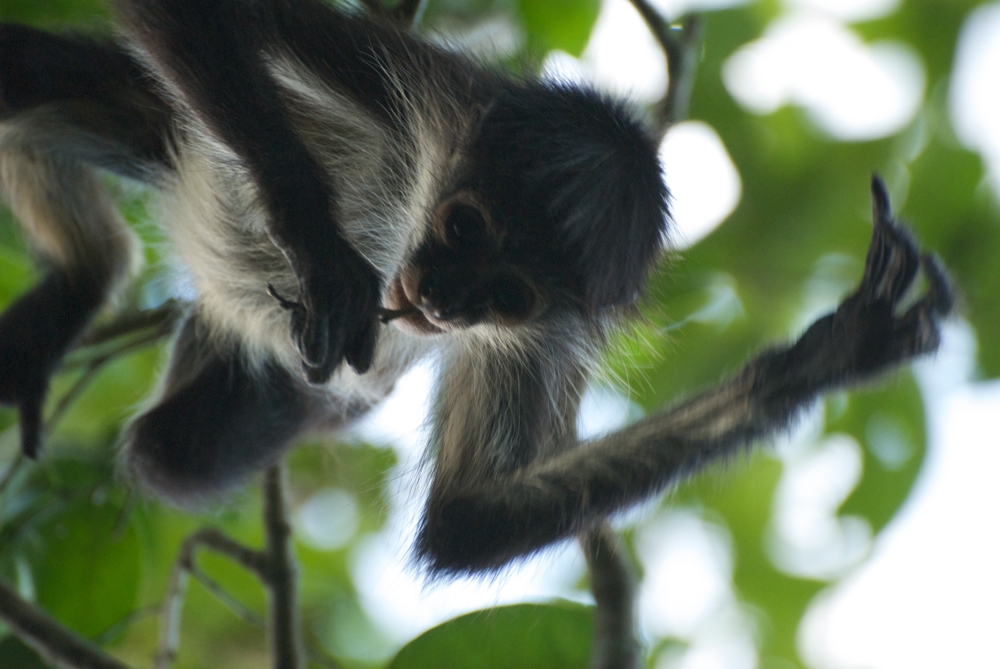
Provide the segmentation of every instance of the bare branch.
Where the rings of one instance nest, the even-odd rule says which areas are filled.
[[[129,667],[82,639],[39,608],[19,597],[16,592],[0,581],[0,619],[7,623],[20,639],[36,650],[47,662],[61,669],[129,669]]]
[[[160,608],[160,627],[157,651],[154,657],[153,669],[167,669],[176,658],[180,637],[180,623],[183,603],[188,581],[188,568],[185,563],[183,547],[181,556],[175,564],[165,598]],[[186,540],[184,547],[188,545]]]
[[[149,329],[153,329],[166,333],[171,331],[184,310],[181,303],[172,299],[155,308],[129,312],[121,315],[109,323],[90,329],[80,340],[76,347],[77,349],[90,347],[109,342],[120,337]]]
[[[7,468],[0,477],[0,494],[2,494],[13,479],[16,474],[24,464],[26,459],[20,450]]]
[[[189,571],[190,577],[197,581],[244,622],[263,629],[266,625],[266,621],[262,616],[251,610],[230,594],[216,581],[193,565]]]
[[[588,564],[591,580],[591,588],[596,604],[594,638],[591,662],[592,669],[638,669],[641,665],[641,648],[636,638],[634,626],[634,576],[630,567],[621,554],[614,532],[605,521],[580,538],[580,543]]]
[[[275,466],[266,471],[264,486],[264,518],[266,537],[267,576],[263,579],[268,588],[269,600],[270,644],[274,669],[301,669],[302,658],[297,597],[297,568],[292,554],[291,531],[285,507],[283,473],[280,466]]]
[[[700,41],[702,29],[702,20],[696,15],[688,16],[682,22],[680,28],[675,28],[650,5],[647,0],[630,0],[636,9],[640,13],[664,52],[667,60],[669,82],[665,96],[654,107],[654,118],[657,132],[661,138],[673,124],[686,118],[700,54]]]
[[[180,637],[180,622],[189,576],[194,570],[194,553],[199,548],[209,548],[228,557],[253,573],[264,582],[267,577],[267,558],[264,553],[249,548],[230,538],[215,528],[204,528],[189,536],[183,543],[174,567],[165,600],[161,606],[159,643],[153,665],[154,669],[167,669],[176,658]]]

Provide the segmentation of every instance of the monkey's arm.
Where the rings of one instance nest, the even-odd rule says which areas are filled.
[[[952,295],[944,272],[933,258],[920,252],[909,233],[892,220],[885,189],[877,180],[873,181],[875,225],[862,284],[834,313],[816,321],[794,345],[771,349],[758,356],[731,380],[674,408],[653,415],[611,435],[545,459],[539,459],[500,478],[456,477],[457,483],[434,491],[419,545],[432,569],[445,572],[493,570],[515,557],[536,551],[553,541],[579,534],[607,515],[648,498],[704,466],[742,451],[757,439],[781,429],[823,392],[859,383],[922,354],[934,351],[939,343],[938,323],[952,308]],[[929,285],[926,294],[914,305],[904,309],[907,292],[922,267]]]
[[[161,75],[207,127],[245,162],[270,213],[269,234],[291,263],[301,288],[298,300],[280,300],[291,313],[291,333],[301,354],[307,379],[315,383],[325,382],[343,359],[361,373],[371,366],[376,341],[381,282],[373,267],[348,244],[334,217],[338,199],[333,184],[290,125],[277,86],[265,68],[265,53],[299,53],[299,36],[321,51],[310,55],[351,84],[363,86],[359,79],[369,73],[375,83],[367,86],[378,90],[382,78],[373,64],[357,68],[364,60],[335,11],[312,2],[217,0],[118,0],[117,4],[134,39],[147,51]],[[330,40],[318,39],[329,32]]]

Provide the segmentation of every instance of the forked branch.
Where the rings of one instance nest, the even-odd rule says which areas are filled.
[[[665,54],[669,78],[667,90],[663,98],[654,105],[653,110],[655,127],[661,139],[671,126],[687,117],[692,92],[700,54],[702,22],[699,16],[695,15],[688,16],[681,21],[679,26],[673,26],[651,6],[647,0],[629,0],[641,15]]]
[[[189,536],[183,543],[174,568],[168,593],[161,609],[160,642],[153,669],[167,669],[176,658],[179,645],[181,612],[189,578],[194,575],[201,580],[205,578],[195,566],[195,554],[198,549],[205,548],[220,553],[255,574],[267,590],[269,603],[268,627],[273,669],[301,669],[303,656],[299,624],[297,597],[297,569],[292,555],[291,532],[286,511],[281,467],[275,465],[266,472],[264,484],[264,519],[266,542],[263,550],[250,549],[213,528],[202,529]],[[256,619],[239,607],[235,607],[239,615],[255,623]],[[324,665],[335,666],[324,658]]]

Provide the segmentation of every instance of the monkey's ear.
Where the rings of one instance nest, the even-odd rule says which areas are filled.
[[[507,179],[519,179],[520,196],[544,207],[546,216],[555,223],[560,244],[567,249],[586,303],[594,308],[632,303],[643,287],[650,264],[658,256],[665,240],[669,220],[667,191],[658,159],[656,142],[628,108],[591,90],[552,84],[537,84],[505,93],[490,109],[483,123],[480,140],[492,168]]]
[[[642,291],[651,265],[659,255],[666,241],[669,216],[667,206],[668,195],[657,160],[638,161],[639,156],[622,146],[617,156],[597,158],[597,147],[590,147],[595,167],[579,175],[579,179],[558,194],[559,220],[567,243],[577,266],[577,275],[587,304],[596,308],[631,304]]]

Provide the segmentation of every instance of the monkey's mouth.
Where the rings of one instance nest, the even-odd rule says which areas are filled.
[[[384,308],[392,315],[387,319],[384,315],[383,320],[388,320],[403,332],[413,335],[424,335],[441,334],[446,331],[426,318],[426,314],[408,298],[404,289],[401,276],[397,275],[389,285],[384,301]]]

